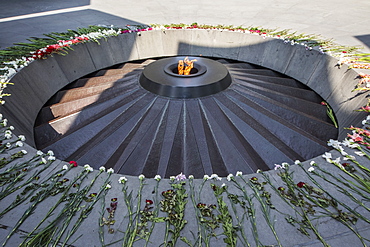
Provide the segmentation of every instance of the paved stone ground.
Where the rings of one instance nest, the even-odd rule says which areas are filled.
[[[319,34],[326,38],[333,39],[344,45],[359,45],[364,47],[366,52],[370,52],[370,31],[369,22],[370,2],[366,0],[339,1],[333,0],[322,1],[318,0],[307,1],[301,0],[294,1],[286,0],[232,0],[228,1],[218,0],[203,0],[188,2],[181,2],[166,0],[145,1],[141,0],[134,1],[124,0],[73,0],[59,1],[37,0],[1,0],[0,5],[0,49],[10,46],[15,42],[24,42],[28,37],[36,36],[55,31],[63,31],[69,28],[83,27],[88,25],[105,24],[124,25],[128,24],[177,23],[221,24],[226,25],[260,26],[267,28],[292,29],[299,32]]]

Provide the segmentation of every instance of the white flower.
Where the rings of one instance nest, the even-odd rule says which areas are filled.
[[[39,150],[36,152],[37,157],[38,156],[42,156],[43,154],[43,152]]]
[[[110,183],[109,185],[108,183],[105,188],[106,189],[110,189],[111,187]]]
[[[54,156],[54,152],[51,150],[50,149],[47,153],[47,155],[52,156]]]
[[[11,130],[14,130],[15,129],[14,126],[9,126],[10,131]]]
[[[338,146],[338,148],[337,148],[340,153],[344,156],[348,155],[348,153],[344,151],[343,147],[342,146]]]
[[[212,174],[210,178],[213,179],[220,180],[223,178],[221,178],[216,174]]]
[[[207,175],[204,175],[203,179],[205,180],[209,180],[211,178]]]
[[[18,141],[15,143],[16,147],[22,147],[23,146],[23,142],[19,141]]]
[[[314,171],[314,167],[310,166],[312,167],[308,168],[308,172],[310,172]]]
[[[6,133],[5,131],[4,137],[7,139],[11,139],[12,138],[12,134],[10,133]]]
[[[346,139],[342,141],[342,143],[343,145],[348,147],[351,148],[357,148],[360,146],[356,143],[354,143],[350,141],[346,138]]]
[[[120,184],[123,184],[127,182],[127,178],[125,177],[120,177],[118,181]]]
[[[300,160],[296,160],[293,162],[297,165],[301,164],[301,161]]]
[[[103,172],[107,169],[103,166],[101,166],[99,169],[99,171]]]
[[[287,162],[283,162],[282,165],[282,166],[284,169],[290,166],[289,165]]]
[[[262,173],[263,171],[261,169],[257,169],[256,173]]]
[[[355,156],[351,155],[347,155],[346,157],[343,157],[343,160],[356,160]]]
[[[68,170],[69,169],[68,165],[65,165],[61,168],[64,170]]]
[[[328,146],[335,148],[336,148],[342,143],[336,140],[330,139],[328,142]]]
[[[11,143],[7,142],[6,145],[7,148],[10,148],[11,147]]]
[[[340,164],[340,162],[341,158],[339,157],[334,160],[333,161],[334,163],[339,164]]]
[[[355,151],[354,153],[359,156],[363,156],[366,154],[360,151]]]
[[[189,175],[188,178],[189,179],[194,179],[194,176],[193,175]]]
[[[316,162],[315,161],[311,161],[310,164],[312,166],[316,165]]]
[[[242,176],[244,174],[240,171],[237,171],[236,174],[236,176]]]
[[[18,137],[20,141],[24,142],[26,139],[24,135],[19,135]]]
[[[221,186],[221,188],[225,187],[226,185],[224,182]]]
[[[177,181],[186,180],[186,176],[183,174],[182,173],[182,172],[176,176],[176,179]]]
[[[234,174],[230,174],[227,176],[227,180],[230,181],[231,181],[234,176],[232,175]]]
[[[174,176],[170,176],[169,180],[170,178],[170,181],[173,181],[177,178]]]
[[[278,164],[273,164],[275,165],[274,170],[283,169],[283,167],[282,166]]]
[[[56,159],[55,156],[49,156],[48,159],[50,161],[54,161]]]
[[[27,151],[26,150],[22,150],[20,151],[24,154],[27,154]]]
[[[326,159],[326,161],[330,163],[332,158],[332,157],[331,153],[325,152],[324,156],[323,154],[322,157]]]
[[[140,174],[138,178],[140,179],[138,180],[142,180],[146,177],[142,174],[141,175]]]
[[[90,165],[86,164],[85,163],[84,168],[87,172],[92,172],[93,170],[93,169]]]
[[[161,180],[161,176],[159,175],[157,175],[153,178],[157,181],[160,181]]]
[[[107,171],[107,173],[112,174],[110,173],[114,173],[114,169],[113,168],[109,168]]]
[[[41,158],[41,163],[46,164],[47,164],[47,160],[45,158]]]

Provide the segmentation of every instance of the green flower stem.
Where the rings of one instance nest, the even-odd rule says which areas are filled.
[[[184,225],[188,222],[184,219],[184,214],[186,205],[187,203],[187,199],[186,201],[187,196],[185,188],[184,189],[185,182],[181,182],[178,184],[174,184],[176,183],[171,184],[175,194],[172,200],[173,200],[175,204],[173,208],[172,207],[171,212],[166,211],[168,214],[168,220],[166,220],[169,224],[166,233],[167,237],[168,237],[168,232],[171,232],[171,240],[170,242],[166,241],[169,239],[167,238],[166,239],[165,246],[176,246],[177,241],[180,236],[180,231],[186,226]],[[170,225],[172,225],[173,229],[170,228]]]
[[[141,209],[142,191],[144,184],[144,179],[140,179],[140,184],[138,194],[137,208],[135,214],[135,224],[133,229],[131,230],[133,218],[132,220],[132,213],[130,209],[129,225],[127,229],[127,230],[130,234],[129,235],[126,231],[125,239],[122,246],[127,247],[125,246],[129,247],[133,246],[134,242],[136,241],[137,231],[138,231],[139,217],[138,218]],[[127,236],[129,236],[129,238],[127,239],[127,243],[125,243],[126,241],[125,241]]]
[[[161,181],[157,181],[155,189],[155,198],[154,202],[157,206],[154,211],[154,217],[158,216],[159,212],[159,208],[158,206],[159,202],[157,200],[158,196],[158,192],[159,182]],[[156,222],[152,222],[152,223],[147,235],[146,234],[145,241],[146,239],[145,247],[149,244],[149,240],[154,228]]]
[[[298,189],[306,198],[312,202],[317,206],[321,208],[326,211],[329,216],[339,221],[347,227],[353,232],[354,232],[357,237],[359,238],[362,243],[364,247],[366,247],[366,245],[364,241],[364,239],[353,227],[349,225],[349,223],[340,217],[336,217],[330,210],[324,207],[316,200],[305,191],[302,189],[298,188]],[[330,198],[338,203],[340,202],[332,196],[325,190],[323,188],[304,168],[303,166],[300,166],[302,169],[310,179],[316,186],[330,197]],[[339,213],[340,211],[337,207],[334,207]]]
[[[236,209],[235,204],[230,198],[230,195],[233,195],[229,193],[227,189],[226,192],[228,196],[229,200],[233,210],[233,212],[238,223],[238,229],[240,230],[242,238],[243,244],[243,246],[251,246],[247,239],[246,234],[245,236],[244,228],[242,226],[242,222],[244,218],[245,214],[243,214],[243,218],[241,219],[239,218],[238,213]]]
[[[27,185],[29,185],[34,179],[34,178],[38,176],[49,167],[52,162],[53,161],[49,162],[43,167],[43,168],[38,171],[35,172],[32,176],[28,178],[26,182],[20,185],[16,186],[15,186],[18,182],[22,178],[26,175],[24,172],[19,175],[16,179],[4,189],[0,192],[0,200],[4,199],[6,197],[11,194]],[[0,217],[4,214],[0,213]],[[39,164],[36,166],[40,165],[42,164]]]
[[[250,182],[248,182],[242,177],[241,177],[242,179],[253,191],[256,199],[260,202],[263,215],[266,221],[276,240],[278,244],[278,246],[282,247],[281,243],[278,237],[275,229],[274,224],[270,218],[270,205],[269,207],[263,199],[262,199],[258,190],[255,185]]]
[[[57,174],[58,174],[64,170],[59,170],[48,178],[43,181],[51,181],[51,182],[46,188],[41,191],[44,193],[39,193],[36,197],[34,203],[26,210],[13,228],[11,232],[8,234],[6,239],[3,244],[4,247],[10,238],[29,216],[33,213],[36,208],[37,205],[49,196],[49,192],[53,189],[58,180],[58,178]]]
[[[103,171],[99,171],[95,177],[92,180],[89,185],[85,186],[82,190],[77,191],[77,193],[72,197],[71,201],[67,204],[65,208],[59,216],[63,221],[63,223],[62,227],[60,231],[56,237],[53,247],[56,247],[61,240],[61,239],[75,214],[81,209],[81,206],[80,206],[87,194],[90,190],[94,184],[97,178],[101,175]],[[71,232],[67,235],[66,239],[70,237],[73,233]],[[63,247],[65,243],[65,241],[64,240]]]
[[[340,179],[336,176],[335,176],[331,173],[328,172],[324,170],[319,167],[317,167],[317,169],[329,176],[336,180],[338,182],[346,186],[351,189],[351,190],[355,192],[362,197],[367,200],[370,200],[370,197],[365,194],[356,188],[352,185],[348,183],[347,183]],[[314,172],[312,173],[314,174],[321,177],[322,178],[326,181],[330,183],[339,188],[341,188],[340,186],[327,179],[325,176],[318,174],[320,173]]]
[[[314,171],[311,173],[318,176],[327,182],[338,188],[339,191],[347,196],[352,200],[357,203],[368,211],[370,212],[370,208],[363,204],[363,202],[355,197],[345,189],[332,181],[331,181],[324,176]],[[355,191],[358,195],[362,196],[365,200],[370,200],[370,198],[368,197],[360,191],[359,191],[350,184],[346,183],[337,177],[330,173],[318,167],[317,168],[317,169],[330,176],[336,180],[337,182],[341,183],[349,188],[353,191]],[[370,223],[370,220],[364,218],[365,221],[369,223]],[[341,203],[331,196],[331,197],[339,203],[341,204]]]
[[[197,203],[195,198],[194,183],[194,182],[193,179],[189,180],[190,196],[196,215],[196,219],[198,223],[198,238],[196,241],[198,247],[201,247],[203,242],[205,243],[206,247],[209,247],[209,238],[205,237],[203,237],[203,233],[205,236],[205,232],[206,230],[201,227],[201,223],[200,221],[201,215],[197,207]],[[200,202],[199,198],[205,182],[203,179],[201,187],[198,194],[198,202]]]
[[[128,240],[128,238],[131,234],[131,227],[133,223],[133,217],[131,201],[132,197],[132,190],[128,196],[127,193],[127,186],[125,182],[122,188],[122,191],[124,196],[124,200],[127,208],[129,217],[129,221],[128,225],[127,230],[123,239],[123,245],[124,247]]]
[[[300,205],[299,206],[300,210],[296,210],[298,209],[288,201],[285,197],[281,196],[281,194],[277,188],[272,184],[270,179],[267,174],[263,173],[262,174],[265,179],[279,196],[303,219],[303,221],[307,223],[309,228],[313,231],[316,236],[322,243],[325,247],[330,247],[323,238],[314,226],[306,213],[304,208]],[[282,181],[286,184],[286,185],[290,191],[294,192],[294,187],[295,185],[291,178],[290,174],[286,171],[281,174]]]
[[[254,204],[251,197],[247,194],[245,187],[241,186],[239,182],[234,177],[230,179],[235,183],[237,188],[243,193],[243,197],[248,203],[248,208],[246,213],[248,214],[251,223],[253,236],[255,243],[258,247],[260,247],[264,246],[260,241],[259,239],[257,225],[255,207],[254,209]]]
[[[99,219],[99,241],[100,239],[101,246],[105,246],[104,228],[103,217],[106,210],[106,205],[105,201],[106,199],[106,195],[105,193],[101,201],[101,217]]]
[[[50,234],[50,229],[54,229],[53,232],[57,230],[56,224],[50,224],[34,236],[32,236],[35,231],[51,216],[56,208],[64,201],[65,201],[69,194],[72,186],[79,181],[83,181],[86,177],[88,173],[89,172],[82,172],[68,185],[65,191],[54,206],[50,208],[50,209],[46,215],[38,224],[27,236],[23,242],[20,246],[35,246],[33,243],[40,239],[39,243],[42,243],[43,237],[44,235],[48,235],[48,231]],[[55,221],[52,222],[58,223],[59,221],[57,220]],[[26,240],[30,238],[32,238],[28,241]],[[59,218],[58,216],[57,219]]]
[[[109,180],[111,176],[111,173],[109,173],[109,174],[101,187],[101,188],[97,194],[97,195],[94,201],[89,204],[86,208],[82,210],[80,215],[76,222],[75,223],[72,228],[69,232],[62,245],[62,247],[63,247],[67,244],[69,240],[77,230],[80,226],[84,219],[86,219],[92,210],[94,206],[101,198],[103,195],[104,197],[107,192],[107,190],[106,186],[110,183]],[[98,177],[102,172],[101,170],[100,173],[99,172]]]
[[[347,181],[351,183],[360,189],[370,194],[370,183],[357,175],[358,174],[354,174],[346,170],[342,165],[338,164],[335,162],[331,160],[330,159],[330,163],[335,165],[336,166],[346,174],[348,175],[355,180],[358,184],[356,184],[352,181],[348,180]],[[360,186],[361,185],[363,186]]]

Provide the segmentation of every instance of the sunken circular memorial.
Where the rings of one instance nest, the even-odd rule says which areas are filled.
[[[231,78],[227,69],[225,66],[218,62],[210,59],[199,57],[171,57],[167,58],[161,59],[148,65],[143,71],[140,78],[140,83],[142,87],[153,93],[164,96],[174,98],[194,98],[206,96],[217,93],[227,88],[231,83]]]
[[[323,99],[309,88],[298,81],[275,71],[249,63],[218,58],[176,56],[172,57],[127,62],[94,72],[71,83],[54,95],[39,112],[34,129],[36,146],[45,151],[52,149],[58,158],[67,161],[74,160],[81,164],[87,163],[96,168],[104,166],[126,175],[138,175],[143,174],[147,177],[153,177],[158,174],[166,178],[181,173],[199,178],[206,174],[216,174],[223,176],[240,171],[244,173],[255,173],[258,169],[265,170],[273,169],[275,163],[302,161],[312,158],[328,150],[326,141],[331,138],[337,139],[338,132],[326,113],[326,106],[320,105]]]

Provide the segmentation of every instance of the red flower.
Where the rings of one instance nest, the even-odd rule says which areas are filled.
[[[280,191],[284,191],[286,189],[283,187],[278,187],[279,192]]]
[[[117,200],[117,198],[112,198],[111,200],[112,202],[116,202]]]
[[[78,166],[76,161],[70,161],[69,164],[71,164],[72,167],[77,167]]]
[[[146,204],[148,205],[152,205],[153,203],[153,201],[148,199],[146,199]]]
[[[323,101],[322,100],[321,105],[326,106],[327,104],[327,103]]]
[[[305,183],[304,182],[300,182],[296,185],[300,188],[301,188],[305,186]]]
[[[257,181],[259,179],[257,177],[253,177],[249,179],[252,181]]]
[[[342,163],[342,166],[345,167],[349,165],[349,163]]]

